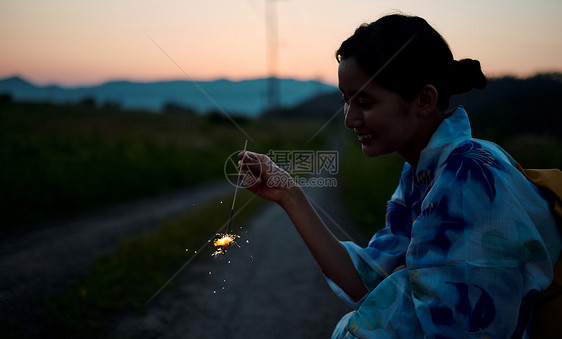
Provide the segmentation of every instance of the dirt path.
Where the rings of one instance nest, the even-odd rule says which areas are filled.
[[[328,338],[339,318],[350,310],[331,292],[317,265],[285,214],[278,206],[270,204],[241,229],[240,248],[235,248],[219,258],[211,258],[212,249],[208,247],[203,252],[200,259],[189,264],[176,279],[176,286],[165,290],[149,304],[145,315],[128,315],[114,321],[111,332],[119,337],[136,338]],[[333,221],[342,226],[350,224],[338,201],[335,189],[307,189],[310,198],[329,214],[329,218],[323,216],[328,225],[333,226]],[[354,233],[350,237],[359,240],[359,236]]]
[[[30,331],[29,335],[34,336],[33,325],[37,316],[41,313],[44,298],[64,288],[69,281],[85,273],[99,256],[110,254],[116,250],[120,239],[154,229],[165,218],[196,207],[217,197],[232,192],[233,187],[227,182],[219,182],[176,193],[126,204],[77,217],[72,220],[44,226],[21,234],[2,235],[0,243],[0,333],[1,338],[1,324],[7,321],[21,323]]]

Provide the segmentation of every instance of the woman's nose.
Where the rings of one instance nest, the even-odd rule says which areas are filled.
[[[344,106],[344,111],[345,117],[344,121],[345,125],[348,129],[352,129],[360,127],[363,122],[362,116],[359,110],[353,105],[347,102]]]

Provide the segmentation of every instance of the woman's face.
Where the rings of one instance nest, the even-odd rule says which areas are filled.
[[[370,76],[364,72],[353,58],[346,58],[340,62],[338,72],[340,90],[344,100],[345,124],[347,128],[351,129],[357,134],[358,140],[362,146],[362,150],[367,156],[372,157],[397,151],[407,160],[420,148],[416,144],[419,125],[419,120],[413,104],[404,100],[400,95],[384,88],[374,81],[370,81]]]

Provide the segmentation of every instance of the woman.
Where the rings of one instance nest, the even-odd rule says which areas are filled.
[[[548,287],[552,279],[553,266],[560,253],[562,239],[543,194],[515,168],[513,159],[498,146],[490,142],[471,138],[467,114],[461,106],[448,111],[450,96],[487,85],[478,61],[467,59],[455,61],[446,42],[423,18],[391,14],[368,25],[362,25],[337,50],[339,87],[344,99],[345,126],[355,132],[364,153],[370,157],[397,151],[405,161],[400,182],[387,207],[386,227],[376,233],[366,249],[352,243],[338,241],[318,217],[301,188],[290,185],[285,187],[268,185],[272,176],[281,176],[290,181],[290,176],[264,155],[250,152],[240,153],[240,165],[254,172],[261,179],[248,189],[260,196],[278,203],[286,212],[320,266],[333,290],[355,310],[340,319],[332,337],[480,337],[528,337],[533,296]]]

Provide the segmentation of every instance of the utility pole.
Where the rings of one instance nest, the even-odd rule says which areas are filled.
[[[267,44],[266,47],[267,67],[268,71],[267,87],[268,109],[277,108],[279,105],[280,100],[278,75],[278,61],[279,57],[278,38],[278,28],[277,21],[276,0],[265,0],[266,33]]]

